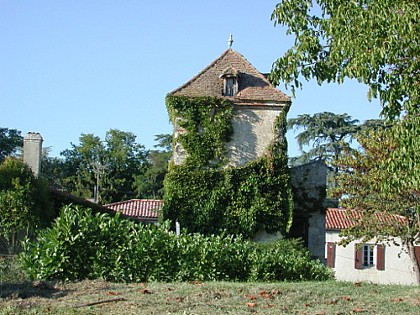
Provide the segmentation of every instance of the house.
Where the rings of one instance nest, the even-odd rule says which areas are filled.
[[[143,223],[158,223],[158,213],[162,210],[163,204],[163,200],[141,199],[132,199],[132,200],[117,202],[109,204],[102,206],[115,211],[120,211],[123,216],[130,218]]]
[[[403,251],[401,246],[394,245],[393,243],[386,243],[376,244],[374,239],[366,243],[354,241],[345,246],[337,245],[341,239],[339,234],[341,230],[351,227],[360,213],[358,211],[339,208],[328,208],[326,214],[326,244],[325,248],[326,264],[335,271],[336,280],[356,282],[365,281],[380,284],[418,284],[415,273],[413,270],[413,263],[407,252]],[[378,214],[378,220],[384,222],[391,220],[400,220],[401,222],[405,219],[400,216],[387,216]],[[420,246],[415,246],[417,263],[420,265]]]

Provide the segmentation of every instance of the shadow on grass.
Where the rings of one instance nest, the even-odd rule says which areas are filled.
[[[52,283],[41,281],[37,281],[33,282],[13,283],[0,283],[0,299],[24,299],[32,297],[38,297],[52,299],[62,297],[68,294],[72,290],[62,290],[55,288],[54,284]]]

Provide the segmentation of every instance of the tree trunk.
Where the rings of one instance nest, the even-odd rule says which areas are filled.
[[[416,257],[416,253],[414,244],[409,244],[408,247],[408,251],[412,264],[414,273],[415,273],[416,278],[416,282],[419,286],[420,282],[420,265],[419,267],[420,261],[420,257]]]

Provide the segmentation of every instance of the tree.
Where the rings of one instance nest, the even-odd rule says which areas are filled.
[[[15,129],[1,128],[0,129],[0,163],[8,156],[15,154],[18,149],[22,147],[23,143],[23,137],[21,136],[21,132]]]
[[[357,124],[359,121],[346,114],[336,114],[329,112],[322,112],[312,115],[306,114],[300,115],[296,118],[292,118],[288,120],[288,129],[298,130],[299,129],[305,129],[296,136],[297,141],[302,154],[300,157],[291,159],[293,164],[299,164],[306,163],[315,159],[322,159],[327,161],[331,165],[332,160],[338,158],[344,149],[349,149],[352,140],[352,136],[357,132],[358,128]],[[306,145],[312,147],[308,152],[304,152],[303,149]]]
[[[65,150],[59,154],[63,156],[65,168],[69,171],[64,181],[64,188],[69,192],[81,197],[90,198],[92,197],[92,193],[97,184],[95,174],[92,167],[96,164],[103,163],[104,146],[100,138],[91,134],[83,134],[83,132],[79,138],[79,145],[71,144],[72,148]]]
[[[386,132],[386,137],[392,140],[395,149],[390,151],[386,146],[374,143],[377,139],[366,141],[366,147],[370,145],[374,146],[383,159],[377,172],[367,172],[364,176],[368,180],[379,185],[384,200],[391,200],[396,193],[403,193],[411,187],[420,184],[418,166],[419,161],[420,115],[420,91],[419,87],[420,77],[420,47],[419,43],[420,31],[420,2],[416,0],[361,0],[351,1],[329,0],[283,0],[274,10],[272,17],[276,24],[287,26],[287,34],[295,35],[295,44],[284,55],[274,62],[270,77],[274,84],[278,84],[282,81],[291,85],[294,94],[295,88],[302,88],[302,79],[308,80],[314,78],[321,84],[325,82],[343,83],[345,78],[356,79],[369,87],[368,98],[379,98],[383,108],[382,113],[387,119],[399,121],[391,128],[394,133]],[[391,214],[399,210],[397,204],[389,203],[397,208],[387,207],[383,209]],[[366,196],[376,193],[374,187],[366,186]],[[348,185],[349,192],[360,187]],[[356,227],[353,231],[355,236],[361,236]],[[383,231],[377,230],[376,236],[380,236]],[[414,208],[414,212],[418,216],[418,208]],[[414,191],[414,196],[418,198],[419,193]],[[400,236],[404,238],[402,231]]]
[[[376,242],[390,241],[395,242],[398,237],[409,253],[413,261],[413,266],[417,267],[416,274],[420,282],[420,276],[414,253],[414,245],[420,241],[420,155],[419,150],[407,151],[400,141],[401,129],[416,132],[417,137],[412,139],[415,143],[414,147],[420,148],[419,126],[420,120],[418,116],[414,120],[411,115],[392,127],[374,130],[365,130],[358,135],[357,139],[361,146],[361,151],[349,151],[334,163],[341,171],[337,178],[337,187],[334,192],[335,197],[340,198],[340,205],[346,208],[358,210],[360,217],[354,226],[342,233],[344,245],[360,238],[365,242],[376,237]],[[407,160],[407,155],[412,156],[408,159],[414,163],[410,168],[406,168],[399,163],[401,155],[403,160]],[[391,219],[386,222],[381,222],[377,216],[384,216]],[[389,163],[393,163],[393,169],[389,169]]]
[[[136,186],[138,197],[144,198],[161,199],[163,198],[164,190],[164,184],[163,184],[168,168],[168,164],[172,154],[172,135],[166,134],[160,134],[155,136],[155,140],[158,143],[153,147],[161,149],[159,150],[152,150],[147,153],[147,164],[145,167],[145,172],[136,178]]]
[[[293,166],[300,165],[307,162],[320,159],[326,162],[328,168],[327,181],[328,195],[335,186],[335,178],[340,169],[333,165],[333,161],[339,159],[344,152],[354,150],[351,144],[356,133],[361,130],[379,129],[385,126],[384,121],[379,119],[371,119],[359,124],[359,120],[353,118],[347,114],[336,114],[328,112],[322,112],[311,115],[307,114],[300,115],[296,118],[292,118],[288,120],[288,129],[295,129],[293,130],[305,129],[296,136],[299,147],[302,152],[301,156],[290,158],[289,162]],[[311,149],[306,152],[302,149],[308,145]],[[337,202],[333,201],[334,205]]]
[[[67,169],[63,158],[57,157],[52,157],[48,154],[50,154],[51,148],[49,147],[43,147],[42,152],[41,167],[42,171],[40,175],[47,181],[50,187],[63,190],[64,185],[65,186],[64,182],[66,177],[66,171]]]
[[[29,236],[33,234],[37,228],[47,227],[55,216],[53,206],[50,200],[49,195],[48,188],[45,181],[41,178],[35,178],[30,168],[22,161],[14,158],[8,157],[0,164],[0,236],[6,240],[10,254],[15,254],[19,246],[19,241],[25,236]]]
[[[420,22],[420,2],[416,0],[360,0],[352,1],[330,0],[284,0],[276,6],[271,18],[275,23],[287,27],[287,34],[295,35],[295,44],[284,55],[274,62],[270,78],[276,84],[283,82],[291,85],[292,90],[302,87],[302,79],[315,78],[319,84],[326,82],[343,82],[345,78],[355,79],[369,86],[369,97],[380,98],[384,115],[391,118],[398,117],[403,112],[414,114],[419,112],[420,96],[419,84],[420,80]]]
[[[68,175],[63,182],[66,190],[79,196],[87,198],[91,198],[93,190],[95,199],[100,203],[106,203],[120,201],[135,195],[135,178],[145,172],[146,152],[143,145],[136,143],[136,136],[130,132],[126,132],[114,129],[110,129],[106,134],[104,141],[92,134],[81,134],[79,141],[79,145],[72,144],[72,149],[65,150],[61,154],[64,158],[64,165]]]

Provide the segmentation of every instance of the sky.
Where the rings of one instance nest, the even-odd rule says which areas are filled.
[[[294,38],[286,35],[285,29],[274,25],[271,15],[278,1],[232,0],[211,0],[207,1],[185,0],[0,0],[0,127],[20,130],[24,136],[27,132],[39,132],[44,140],[43,147],[50,147],[50,156],[59,156],[60,152],[71,147],[71,143],[78,144],[80,135],[91,133],[103,139],[108,130],[115,129],[135,133],[137,142],[152,150],[155,143],[155,135],[173,133],[165,105],[165,95],[189,80],[222,54],[228,47],[229,34],[233,35],[234,42],[232,48],[241,54],[262,73],[269,73],[273,62],[284,54],[293,44]],[[378,101],[368,102],[367,97],[367,87],[350,80],[341,85],[333,84],[320,86],[311,81],[304,84],[302,91],[298,89],[287,118],[327,111],[339,114],[346,113],[359,120],[378,118],[381,109]],[[287,134],[289,145],[289,157],[300,154],[295,139],[296,134],[291,131]],[[291,96],[291,91],[279,86],[282,91]]]

